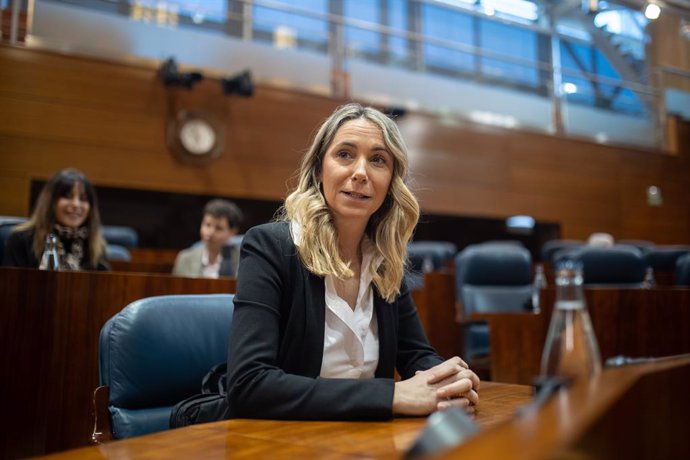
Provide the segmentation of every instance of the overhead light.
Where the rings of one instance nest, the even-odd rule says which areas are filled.
[[[564,83],[563,82],[562,88],[563,92],[567,94],[573,94],[577,92],[577,87],[574,83],[568,82]]]
[[[534,218],[532,216],[524,215],[514,215],[506,219],[506,228],[509,233],[527,235],[531,234],[533,231],[536,223]]]
[[[646,5],[644,13],[646,18],[653,20],[657,19],[660,15],[661,9],[656,3],[651,3],[651,2]]]

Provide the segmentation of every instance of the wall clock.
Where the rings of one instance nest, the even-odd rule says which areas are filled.
[[[168,125],[168,145],[172,152],[183,162],[195,164],[205,164],[217,158],[222,154],[224,147],[224,131],[222,126],[211,116],[202,112],[180,111]]]

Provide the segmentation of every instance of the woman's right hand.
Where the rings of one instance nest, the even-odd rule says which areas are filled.
[[[393,403],[393,413],[400,415],[427,415],[438,409],[444,409],[453,404],[471,411],[478,400],[477,392],[479,385],[479,380],[475,375],[460,358],[454,357],[435,367],[424,371],[418,371],[414,377],[395,383]]]

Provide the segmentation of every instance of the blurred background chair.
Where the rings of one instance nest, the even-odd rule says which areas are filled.
[[[680,245],[657,245],[646,252],[645,256],[648,264],[652,267],[655,273],[671,273],[675,272],[677,260],[690,252],[690,246]]]
[[[541,250],[541,262],[553,264],[555,260],[554,256],[559,252],[565,249],[568,250],[576,249],[585,245],[585,241],[565,239],[557,239],[553,240],[550,240],[544,243]]]
[[[409,289],[414,290],[423,287],[425,273],[445,269],[453,260],[453,258],[457,252],[457,247],[454,243],[445,241],[413,241],[409,243],[407,247],[408,255],[408,265],[406,273],[406,281]]]
[[[645,240],[625,239],[615,241],[617,244],[633,246],[638,248],[644,254],[656,246],[653,242]]]
[[[5,242],[14,227],[19,224],[24,222],[28,219],[23,217],[9,216],[0,216],[0,265],[2,265],[4,254]]]
[[[530,309],[532,292],[531,257],[530,253],[526,248],[515,245],[492,245],[481,244],[468,246],[455,257],[456,296],[464,321],[464,359],[476,366],[478,359],[488,357],[490,349],[488,324],[484,323],[467,321],[473,313],[500,312],[518,312]]]
[[[96,441],[127,438],[168,429],[172,407],[177,403],[200,392],[202,380],[212,367],[227,360],[228,340],[234,306],[232,294],[205,294],[201,295],[171,295],[145,298],[131,303],[106,323],[101,330],[99,344],[99,361],[100,385],[94,394],[96,421],[93,437]]]
[[[647,268],[647,262],[639,249],[633,246],[621,245],[616,245],[612,247],[602,247],[586,246],[566,252],[564,258],[581,262],[583,270],[583,281],[585,285],[607,285],[621,287],[639,288],[643,287]]]
[[[518,240],[489,240],[481,243],[479,244],[490,245],[513,245],[523,247],[525,247],[524,243]]]
[[[136,230],[132,227],[124,226],[102,225],[103,236],[108,244],[118,245],[130,249],[138,247],[139,236]]]
[[[676,275],[675,284],[677,285],[686,286],[690,287],[690,254],[686,254],[678,258],[676,262]]]
[[[112,244],[106,244],[106,259],[109,261],[120,261],[131,262],[131,254],[129,250],[123,246]]]

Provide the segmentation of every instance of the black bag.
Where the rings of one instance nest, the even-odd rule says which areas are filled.
[[[201,388],[202,393],[190,397],[178,403],[172,408],[170,420],[170,428],[178,428],[191,425],[227,419],[229,416],[229,409],[226,397],[226,380],[227,364],[224,362],[213,367],[204,377]]]

